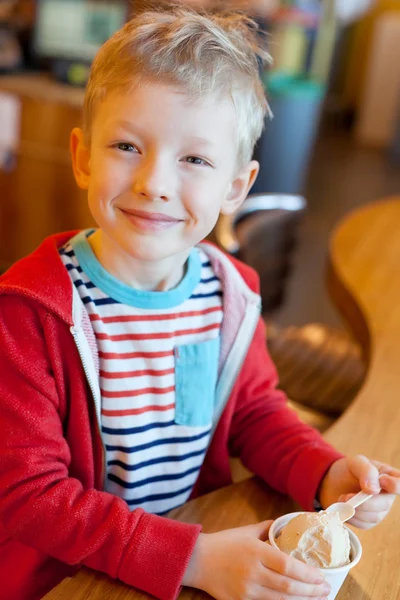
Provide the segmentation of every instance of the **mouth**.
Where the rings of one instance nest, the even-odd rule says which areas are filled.
[[[121,211],[128,220],[138,228],[145,231],[158,231],[171,228],[184,220],[178,219],[162,213],[158,213],[138,210],[132,210],[120,209]]]

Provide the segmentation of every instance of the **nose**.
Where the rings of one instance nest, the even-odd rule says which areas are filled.
[[[139,168],[135,170],[133,182],[133,192],[137,195],[150,200],[158,200],[167,201],[171,199],[173,192],[173,176],[171,167],[166,164],[166,161],[156,157],[147,157],[142,160]]]

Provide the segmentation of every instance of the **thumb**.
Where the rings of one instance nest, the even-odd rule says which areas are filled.
[[[379,472],[377,467],[366,457],[362,455],[357,455],[348,459],[348,467],[353,476],[358,480],[362,491],[369,494],[378,494],[381,489],[379,481]]]
[[[271,526],[274,520],[266,520],[252,525],[249,525],[247,528],[248,532],[253,536],[256,537],[262,541],[266,541],[268,538],[268,533]]]

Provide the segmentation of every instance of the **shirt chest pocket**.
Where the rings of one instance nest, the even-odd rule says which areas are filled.
[[[175,348],[175,424],[197,427],[210,425],[212,421],[215,401],[215,392],[217,380],[220,344],[220,337],[196,344],[182,345]]]

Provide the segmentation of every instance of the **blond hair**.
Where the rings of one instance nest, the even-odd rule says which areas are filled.
[[[229,95],[234,104],[237,116],[238,166],[244,166],[251,159],[255,143],[261,135],[266,113],[270,111],[259,73],[260,63],[270,62],[270,55],[262,48],[256,22],[239,13],[220,13],[208,14],[177,6],[161,11],[149,11],[138,14],[108,40],[100,49],[94,60],[85,95],[83,125],[86,143],[90,145],[90,130],[93,113],[98,103],[103,100],[108,92],[120,89],[129,89],[143,81],[160,82],[183,88],[189,95],[196,99],[208,94]]]

